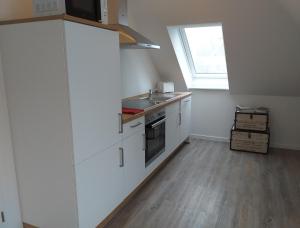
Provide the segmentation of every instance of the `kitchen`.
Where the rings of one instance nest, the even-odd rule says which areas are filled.
[[[127,13],[126,1],[120,1],[120,6],[116,7],[116,1],[109,1],[107,6],[100,4],[100,13],[78,15],[78,8],[72,12],[73,5],[67,5],[68,15],[64,15],[64,11],[52,12],[53,8],[64,9],[55,4],[41,5],[43,1],[36,0],[34,9],[39,17],[31,18],[25,13],[24,19],[0,21],[0,48],[2,69],[6,95],[7,117],[11,130],[11,146],[16,174],[11,174],[12,178],[18,179],[14,199],[19,198],[21,209],[15,209],[15,224],[24,223],[24,227],[110,227],[110,222],[126,209],[149,185],[163,174],[165,168],[181,157],[195,150],[195,145],[204,145],[202,156],[211,148],[227,145],[227,136],[229,132],[234,106],[238,103],[250,103],[255,106],[262,101],[273,110],[275,119],[273,127],[283,129],[282,134],[274,132],[274,146],[297,150],[297,138],[285,136],[297,132],[298,126],[287,122],[282,128],[283,109],[272,97],[254,97],[240,96],[233,101],[221,91],[214,92],[189,89],[184,85],[184,72],[176,47],[170,55],[174,38],[168,37],[167,25],[162,33],[169,39],[168,44],[149,26],[147,31],[147,19],[140,17],[143,27]],[[7,210],[3,210],[2,219],[5,228],[15,227]],[[279,97],[289,107],[298,102],[297,98]],[[139,15],[139,8],[141,3],[130,1],[133,15]],[[108,21],[101,24],[92,20],[101,14]],[[205,140],[211,140],[216,143],[207,145]],[[143,2],[145,16],[147,9],[147,3]],[[177,69],[182,70],[183,76],[176,73]],[[162,65],[169,65],[173,67],[162,69]],[[132,30],[128,25],[142,29]],[[164,57],[166,62],[159,64]],[[174,59],[177,65],[171,64]]]
[[[168,92],[168,95],[151,92],[144,97],[132,98],[123,101],[123,108],[142,108],[141,113],[134,115],[122,115],[121,76],[119,33],[86,25],[89,21],[82,22],[74,17],[67,17],[62,20],[55,16],[44,20],[36,19],[38,23],[18,21],[1,27],[1,52],[5,75],[8,104],[10,115],[14,145],[15,156],[23,218],[24,223],[42,227],[76,227],[79,220],[79,227],[90,227],[103,226],[105,220],[153,171],[181,144],[188,138],[191,106],[190,92],[174,94],[174,85],[169,88],[162,88],[162,92]],[[56,190],[49,192],[50,186],[55,186]],[[176,132],[172,131],[173,126],[177,127]],[[99,75],[99,69],[105,73]],[[84,40],[85,46],[80,45]],[[57,182],[63,182],[59,186]]]

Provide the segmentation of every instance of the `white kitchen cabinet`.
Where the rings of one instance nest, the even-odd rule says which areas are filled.
[[[166,115],[167,119],[166,124],[166,157],[172,153],[183,141],[187,139],[190,134],[191,109],[191,96],[185,98],[166,107]]]
[[[118,206],[125,197],[124,184],[123,185],[125,174],[124,167],[121,167],[121,159],[120,153],[121,143],[118,143],[107,150],[92,157],[76,167],[77,193],[78,204],[79,224],[79,228],[89,228],[96,227],[114,208]]]
[[[119,122],[118,115],[121,111],[119,33],[62,20],[51,20],[0,26],[0,49],[5,80],[15,156],[15,160],[22,211],[23,221],[36,226],[44,228],[62,227],[66,228],[87,227],[95,222],[97,216],[98,222],[113,207],[114,203],[108,204],[107,210],[96,212],[98,200],[106,200],[106,195],[101,195],[92,189],[99,189],[99,182],[90,183],[89,188],[84,187],[82,176],[86,177],[90,173],[91,179],[97,175],[109,184],[113,184],[104,178],[104,173],[114,180],[117,171],[110,173],[109,167],[96,169],[96,162],[106,158],[109,163],[111,148],[121,142],[122,137],[119,133]],[[85,217],[85,213],[81,218],[91,218],[90,223],[79,224],[78,210],[82,216],[82,207],[86,208],[81,194],[88,194],[87,201],[93,198],[97,202],[87,209],[92,217]],[[82,165],[89,160],[94,167],[90,169]],[[80,165],[84,167],[78,175],[75,171]],[[98,161],[91,161],[94,156]],[[103,191],[109,192],[105,187]]]
[[[144,132],[145,127],[144,122],[144,118],[140,118],[124,125],[124,134],[122,142],[117,144],[105,151],[97,154],[86,161],[75,167],[76,173],[77,192],[79,221],[79,226],[84,228],[95,227],[107,216],[142,182],[145,177],[145,158],[144,141],[145,137]]]
[[[181,142],[180,141],[181,137],[180,122],[180,101],[178,101],[166,107],[166,118],[167,116],[166,125],[166,156],[170,155],[174,150]]]
[[[141,130],[137,132],[131,136],[123,140],[124,163],[124,172],[125,176],[124,181],[124,190],[126,195],[129,195],[143,180],[145,176],[145,135],[144,124],[143,126],[143,130]]]
[[[17,186],[17,182],[16,177],[11,138],[11,133],[9,123],[9,115],[8,117],[6,98],[2,71],[1,56],[0,59],[0,228],[21,228],[21,219]],[[1,212],[5,213],[4,214],[4,223],[1,217]]]
[[[71,117],[72,121],[75,162],[76,164],[92,155],[109,147],[115,143],[121,140],[121,134],[119,134],[119,113],[121,113],[121,90],[120,65],[120,54],[118,33],[104,30],[75,23],[65,22],[66,53],[68,68],[70,96]]]
[[[0,228],[21,228],[21,218],[19,204],[18,194],[17,190],[15,173],[12,155],[14,154],[7,153],[6,149],[7,149],[3,143],[1,136],[0,141],[1,146],[0,153]],[[4,136],[1,131],[0,134],[2,136]],[[8,140],[6,136],[4,140]],[[0,131],[2,130],[0,127]],[[0,110],[1,113],[1,107]]]
[[[181,141],[182,141],[186,140],[189,136],[190,135],[191,121],[191,107],[192,97],[190,96],[181,100],[181,115],[180,128],[181,136],[180,134]]]

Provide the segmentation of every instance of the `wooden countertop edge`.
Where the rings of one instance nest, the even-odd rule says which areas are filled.
[[[45,16],[41,17],[36,17],[19,19],[3,21],[0,21],[0,25],[5,25],[18,24],[43,21],[59,20],[63,20],[82,24],[100,28],[109,30],[119,32],[120,36],[120,43],[129,44],[135,44],[136,40],[132,37],[124,32],[118,30],[115,25],[108,25],[104,24],[94,21],[76,17],[70,15],[64,14],[60,14],[62,15]]]
[[[183,99],[192,95],[192,92],[184,92],[182,94],[170,99],[170,100],[163,102],[159,104],[153,106],[147,109],[144,110],[146,111],[136,114],[137,115],[123,114],[123,124],[125,124],[141,117],[146,115],[147,114],[155,111],[165,107],[173,103]],[[137,95],[136,97],[138,97]]]
[[[23,223],[23,228],[37,228],[39,227],[35,226],[25,223]]]

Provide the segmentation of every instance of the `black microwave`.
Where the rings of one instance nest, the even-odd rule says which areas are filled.
[[[95,21],[103,21],[103,15],[106,11],[107,5],[107,0],[33,0],[34,8],[34,16],[45,16],[65,14]]]
[[[65,0],[66,13],[70,15],[78,17],[92,20],[96,21],[100,21],[102,20],[101,9],[101,0]]]

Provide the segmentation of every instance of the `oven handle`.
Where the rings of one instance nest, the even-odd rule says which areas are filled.
[[[151,126],[152,129],[160,125],[166,121],[168,119],[166,118],[163,119],[152,125]]]

